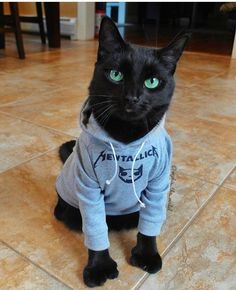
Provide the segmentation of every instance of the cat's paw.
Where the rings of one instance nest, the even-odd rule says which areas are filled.
[[[162,260],[159,254],[160,253],[157,253],[153,255],[150,255],[135,253],[133,250],[132,253],[130,260],[131,265],[138,267],[145,271],[149,273],[155,273],[161,270],[162,266]]]
[[[101,286],[105,283],[107,279],[113,279],[117,278],[119,273],[117,269],[117,264],[114,260],[110,259],[111,260],[104,262],[106,263],[96,265],[94,266],[86,266],[83,273],[84,282],[88,287],[92,287]]]

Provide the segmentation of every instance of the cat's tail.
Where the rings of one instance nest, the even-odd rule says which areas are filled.
[[[62,162],[65,163],[65,162],[68,158],[72,152],[76,142],[75,140],[72,140],[62,144],[59,149],[59,156]]]

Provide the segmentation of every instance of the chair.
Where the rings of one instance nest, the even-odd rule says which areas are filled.
[[[25,57],[24,47],[23,42],[22,34],[20,24],[19,13],[18,8],[18,4],[13,2],[9,3],[10,9],[10,15],[4,15],[4,9],[2,1],[0,4],[0,33],[2,34],[0,40],[0,48],[5,48],[5,32],[12,31],[15,33],[16,43],[19,56],[20,59],[24,59]]]
[[[9,4],[10,10],[10,15],[4,15],[4,7],[2,2],[0,2],[0,48],[5,48],[5,32],[12,31],[15,33],[15,36],[18,53],[20,59],[24,59],[25,58],[25,54],[22,35],[22,31],[20,26],[20,22],[29,22],[38,23],[39,25],[41,40],[44,45],[46,42],[45,34],[44,30],[42,14],[42,8],[41,3],[35,3],[36,5],[37,16],[30,17],[28,16],[19,16],[19,12],[18,3],[14,2],[10,2]]]
[[[45,34],[43,21],[42,4],[40,2],[36,2],[36,9],[37,15],[35,16],[20,16],[20,22],[34,23],[38,23],[39,27],[40,35],[42,44],[46,44],[46,39]]]

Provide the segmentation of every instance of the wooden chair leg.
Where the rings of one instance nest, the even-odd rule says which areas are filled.
[[[47,30],[47,34],[49,47],[54,48],[59,48],[61,44],[60,37],[60,3],[58,2],[44,2],[44,7],[46,19]]]
[[[10,9],[13,21],[15,35],[17,47],[18,52],[19,56],[20,59],[24,59],[25,57],[24,47],[23,42],[22,33],[20,25],[19,16],[18,3],[12,2],[10,2]]]
[[[3,19],[2,21],[1,17],[3,17],[4,13],[4,9],[3,4],[1,1],[0,4],[0,49],[4,49],[5,47],[5,39],[4,26]]]
[[[42,8],[42,4],[40,2],[36,2],[37,18],[38,16],[39,26],[41,40],[43,44],[46,44],[46,40],[44,26],[43,21]]]

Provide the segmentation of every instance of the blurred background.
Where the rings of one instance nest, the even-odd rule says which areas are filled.
[[[165,45],[175,34],[184,29],[190,30],[193,34],[192,40],[186,50],[201,52],[206,52],[227,55],[231,54],[233,45],[236,23],[236,3],[230,2],[144,2],[92,2],[88,3],[76,2],[60,2],[59,7],[60,35],[65,38],[69,38],[73,40],[80,39],[90,39],[96,36],[102,16],[107,15],[111,17],[118,25],[120,31],[126,40],[138,44],[161,47]],[[35,2],[19,2],[19,9],[20,16],[31,16],[35,14]],[[21,27],[24,33],[37,33],[39,30],[37,23],[21,23]],[[9,13],[9,8],[8,2],[4,2],[4,13]],[[85,32],[80,31],[83,26],[87,27]]]

